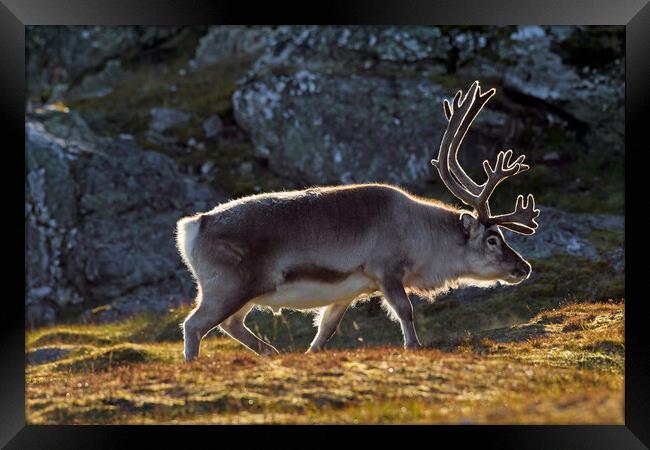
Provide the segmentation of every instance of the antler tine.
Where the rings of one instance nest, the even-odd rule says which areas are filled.
[[[538,226],[536,219],[540,216],[541,210],[535,208],[535,201],[532,194],[529,193],[524,204],[524,196],[519,194],[516,200],[515,210],[511,213],[492,217],[491,222],[515,232],[529,235],[534,234]]]
[[[452,141],[449,158],[450,166],[450,170],[460,184],[474,195],[478,197],[486,183],[480,185],[475,182],[469,177],[460,164],[458,160],[458,153],[460,145],[473,121],[486,103],[496,92],[494,88],[482,94],[478,91],[474,101]],[[520,155],[514,164],[519,164],[519,169],[517,173],[520,173],[531,168],[523,162],[526,155]],[[445,111],[445,115],[449,121],[454,112],[446,98],[443,103]]]
[[[430,162],[437,168],[443,182],[452,193],[455,196],[465,203],[471,205],[473,195],[460,183],[456,180],[449,170],[449,156],[454,138],[461,127],[469,110],[473,104],[480,89],[478,81],[475,81],[461,101],[462,91],[459,90],[454,97],[451,105],[445,99],[444,106],[445,112],[450,118],[441,143],[438,157],[438,161],[434,159]]]
[[[491,216],[489,205],[489,199],[497,185],[506,179],[529,169],[528,165],[524,164],[525,156],[521,155],[511,162],[513,150],[499,151],[493,168],[487,160],[482,163],[488,179],[481,186],[474,182],[465,172],[458,162],[457,156],[460,145],[471,124],[483,107],[496,91],[493,89],[481,94],[478,81],[475,81],[463,98],[461,90],[457,92],[451,103],[445,99],[443,103],[445,115],[449,121],[440,147],[438,160],[430,161],[437,168],[441,178],[453,195],[476,210],[479,220],[485,223],[493,223],[523,234],[533,234],[538,226],[534,219],[541,213],[534,206],[534,198],[530,194],[525,204],[523,196],[517,197],[515,212],[499,216]]]
[[[451,120],[451,119],[453,112],[450,104],[448,100],[446,99],[444,99],[443,103],[445,115],[448,121]]]
[[[497,185],[509,177],[514,175],[520,171],[520,162],[523,158],[519,157],[514,163],[509,163],[513,153],[511,149],[506,151],[500,151],[495,162],[494,168],[492,168],[488,160],[483,161],[483,167],[488,178],[482,187],[481,191],[476,200],[474,206],[478,213],[480,219],[488,223],[491,218],[488,204],[487,203]]]
[[[480,90],[477,91],[478,95],[470,108],[464,120],[453,139],[451,146],[451,150],[449,158],[450,166],[450,170],[463,186],[474,195],[479,195],[481,191],[482,187],[471,179],[463,169],[458,160],[458,152],[461,144],[469,128],[478,114],[491,97],[496,93],[494,87],[481,95]]]

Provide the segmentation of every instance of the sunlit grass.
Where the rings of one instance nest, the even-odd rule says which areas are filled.
[[[451,423],[623,423],[624,304],[620,302],[576,303],[539,313],[523,324],[471,334],[461,338],[453,334],[448,341],[418,352],[405,352],[396,340],[394,347],[370,342],[363,348],[334,348],[319,354],[305,356],[300,339],[292,344],[297,350],[272,358],[260,358],[227,337],[214,334],[204,340],[200,359],[187,365],[182,360],[182,340],[164,336],[186,311],[175,311],[164,319],[136,318],[115,324],[60,326],[28,333],[27,352],[47,346],[64,347],[72,350],[59,360],[27,366],[27,416],[29,423]]]

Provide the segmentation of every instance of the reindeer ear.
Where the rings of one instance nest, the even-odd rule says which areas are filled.
[[[462,222],[463,229],[466,235],[469,235],[472,228],[476,225],[477,221],[477,220],[472,214],[464,212],[465,213],[461,213],[460,218],[461,224]]]
[[[484,225],[480,221],[474,214],[467,212],[462,212],[460,216],[460,220],[462,225],[463,231],[467,239],[471,239],[483,233],[485,229]]]

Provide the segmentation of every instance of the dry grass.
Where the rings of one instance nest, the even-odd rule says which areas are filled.
[[[28,334],[27,352],[46,346],[61,346],[71,351],[60,360],[27,367],[27,418],[30,423],[46,424],[61,423],[85,424],[142,423],[576,423],[623,424],[624,304],[611,302],[576,304],[540,313],[525,324],[478,333],[438,343],[437,347],[411,353],[396,347],[336,348],[314,356],[288,352],[272,359],[259,358],[227,338],[217,335],[204,340],[201,358],[190,364],[182,363],[182,341],[145,341],[136,327],[144,324],[135,320],[117,324],[56,327]]]

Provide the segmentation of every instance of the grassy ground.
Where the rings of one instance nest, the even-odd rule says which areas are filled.
[[[309,317],[292,313],[277,317],[257,311],[248,323],[286,352],[274,358],[259,358],[230,339],[214,333],[203,340],[201,358],[190,364],[182,363],[182,345],[177,325],[187,309],[177,310],[162,318],[140,317],[109,325],[60,325],[27,333],[26,352],[49,347],[69,352],[58,360],[27,366],[27,421],[40,424],[153,423],[592,423],[622,424],[624,391],[624,301],[574,302],[536,312],[517,325],[471,331],[457,323],[468,312],[461,307],[416,304],[416,326],[427,349],[415,352],[401,350],[399,326],[389,321],[374,301],[349,311],[326,352],[314,355],[302,354],[315,331],[309,325]],[[447,323],[448,333],[439,331]]]

